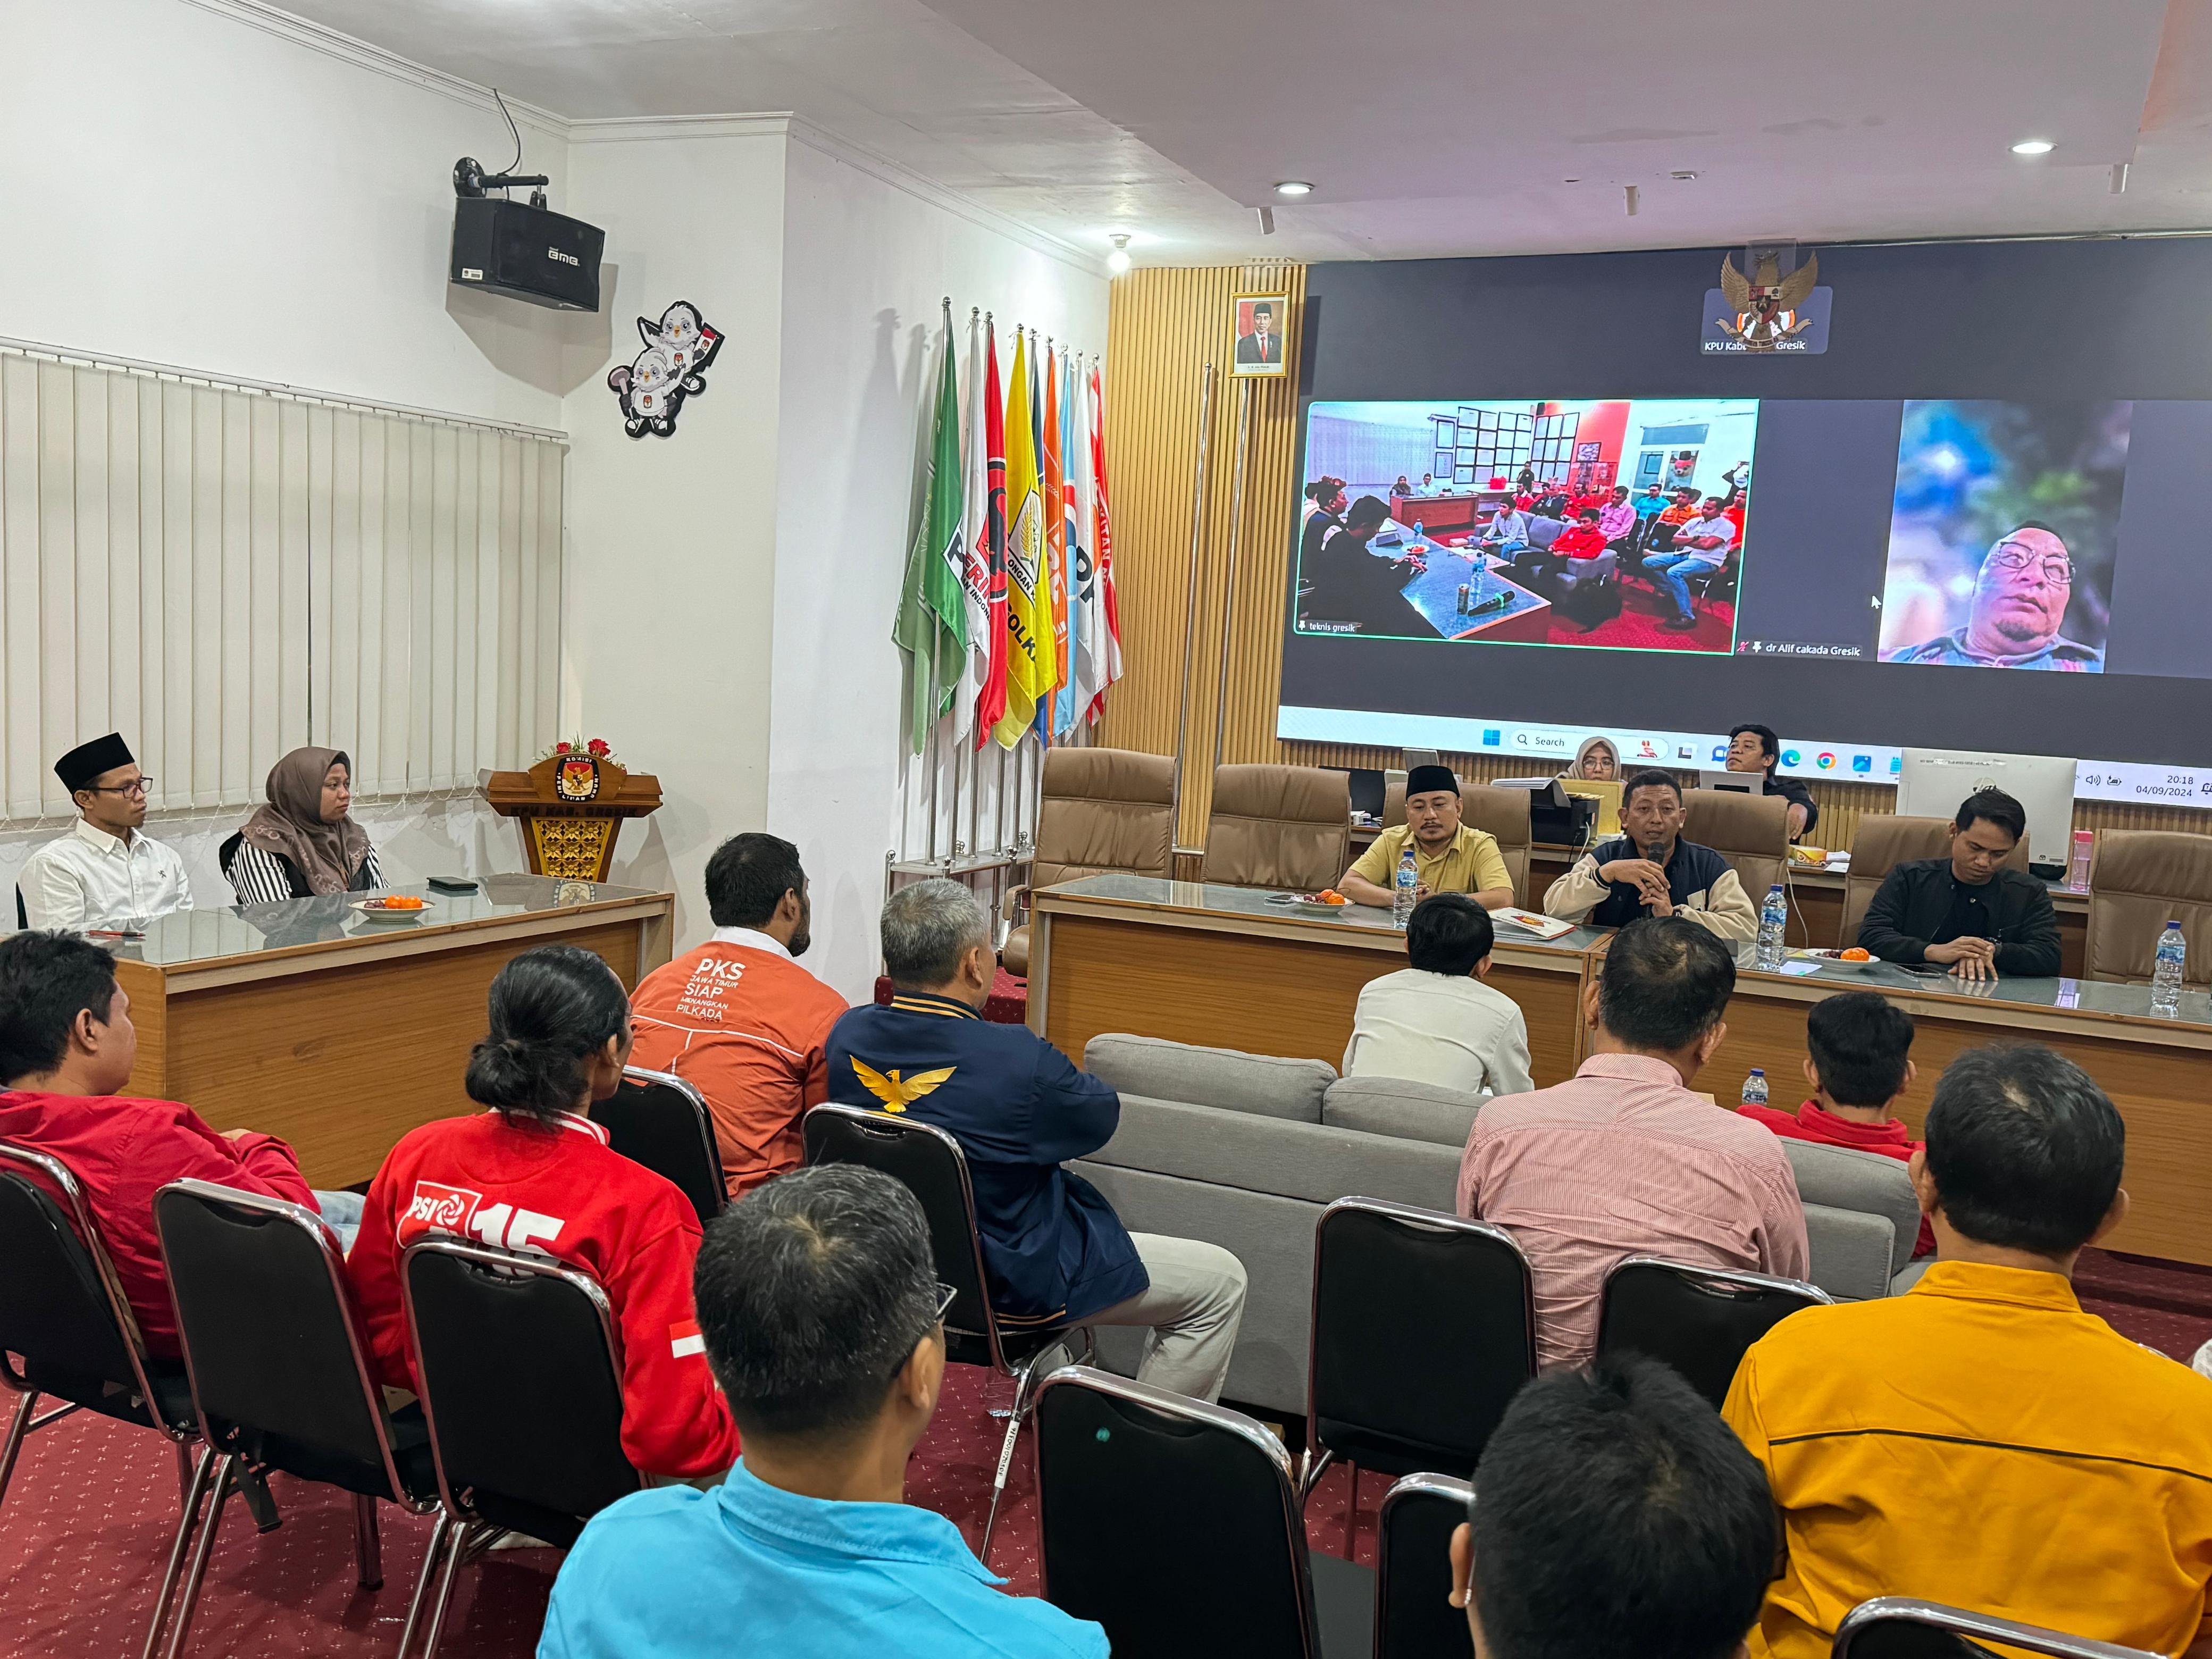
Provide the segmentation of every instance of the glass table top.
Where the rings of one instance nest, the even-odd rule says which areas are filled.
[[[477,891],[466,894],[441,893],[419,883],[378,889],[379,895],[410,895],[425,898],[428,908],[411,919],[376,919],[356,908],[371,894],[355,892],[269,903],[175,912],[144,923],[143,937],[93,935],[123,959],[167,967],[177,967],[304,945],[443,929],[516,915],[659,896],[653,890],[525,875],[495,875],[481,879]]]
[[[1290,902],[1290,895],[1273,890],[1186,882],[1117,873],[1092,876],[1041,891],[1200,914],[1321,924],[1358,933],[1402,938],[1387,909],[1355,904],[1332,907]],[[1583,953],[1607,937],[1604,930],[1578,927],[1557,939],[1548,941],[1501,920],[1497,922],[1498,944],[1513,948]]]
[[[2152,1009],[2150,988],[2066,977],[2001,976],[1994,980],[1966,981],[1941,968],[1910,968],[1878,961],[1857,968],[1790,951],[1778,969],[1759,968],[1755,945],[1745,944],[1735,947],[1738,974],[1754,980],[1808,979],[1826,988],[1899,993],[2006,1005],[2021,1008],[2074,1011],[2110,1017],[2139,1018],[2164,1024],[2212,1028],[2212,994],[2185,989],[2174,1014],[2160,1014]]]

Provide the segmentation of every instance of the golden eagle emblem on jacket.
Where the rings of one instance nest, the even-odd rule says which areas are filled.
[[[893,1115],[902,1114],[912,1103],[931,1093],[953,1076],[957,1067],[952,1066],[918,1073],[910,1077],[902,1077],[902,1071],[895,1067],[887,1073],[877,1071],[855,1057],[850,1061],[858,1080],[881,1104],[882,1110]]]
[[[1784,277],[1780,275],[1778,258],[1771,254],[1762,255],[1749,279],[1737,267],[1731,255],[1724,253],[1720,275],[1722,294],[1735,316],[1715,319],[1717,327],[1751,352],[1771,352],[1780,343],[1796,340],[1813,326],[1812,319],[1797,314],[1819,279],[1817,255],[1809,255],[1802,264]]]

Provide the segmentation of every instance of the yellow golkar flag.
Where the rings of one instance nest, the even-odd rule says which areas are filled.
[[[993,733],[1002,747],[1012,749],[1033,720],[1037,697],[1055,683],[1055,666],[1045,665],[1054,646],[1048,595],[1042,591],[1045,538],[1044,501],[1030,403],[1026,337],[1018,335],[1006,420],[1006,458],[1007,675],[1006,710]]]

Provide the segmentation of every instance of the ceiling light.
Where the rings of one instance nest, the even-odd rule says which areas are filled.
[[[1107,263],[1109,271],[1116,275],[1127,271],[1131,265],[1131,258],[1126,248],[1130,239],[1128,234],[1115,234],[1112,237],[1114,250],[1108,257]]]
[[[1302,197],[1311,193],[1314,187],[1310,182],[1297,180],[1284,180],[1276,184],[1273,188],[1278,195],[1285,197]]]
[[[2055,147],[2053,142],[2044,139],[2027,139],[2013,144],[2010,149],[2014,154],[2025,156],[2036,156],[2050,153]]]

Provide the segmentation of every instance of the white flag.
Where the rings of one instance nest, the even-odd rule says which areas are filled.
[[[1072,376],[1073,442],[1071,446],[1070,533],[1071,568],[1078,586],[1071,601],[1071,629],[1073,633],[1075,721],[1086,724],[1097,697],[1108,684],[1104,651],[1108,643],[1102,588],[1097,578],[1095,544],[1095,482],[1091,453],[1091,386],[1088,374],[1079,371]],[[1079,632],[1075,618],[1080,614]]]
[[[984,432],[984,375],[981,326],[972,318],[966,391],[967,406],[963,424],[963,504],[961,577],[966,611],[968,650],[952,711],[957,740],[966,741],[973,735],[979,699],[989,670],[991,630],[988,592],[990,580],[987,543],[988,504],[987,443]]]

